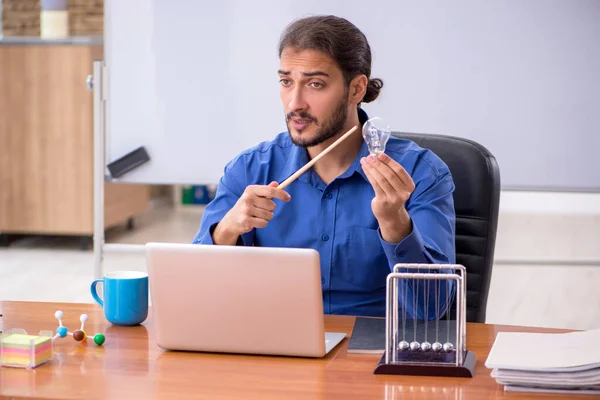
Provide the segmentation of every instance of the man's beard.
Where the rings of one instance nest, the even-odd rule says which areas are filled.
[[[315,146],[320,144],[335,136],[343,129],[347,119],[348,113],[348,101],[347,96],[344,96],[331,116],[321,127],[317,129],[313,137],[309,138],[300,137],[296,138],[292,135],[290,125],[292,117],[311,120],[314,125],[318,124],[317,119],[313,116],[306,112],[302,111],[298,113],[292,112],[288,113],[286,117],[286,123],[291,140],[295,145],[306,148]]]

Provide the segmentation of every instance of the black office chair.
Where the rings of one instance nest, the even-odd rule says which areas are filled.
[[[500,194],[500,177],[499,168],[495,158],[485,147],[471,140],[443,135],[392,132],[393,136],[411,140],[421,147],[431,150],[443,160],[451,171],[455,184],[454,200],[456,216],[456,263],[465,266],[467,273],[467,282],[466,321],[471,322],[485,322],[487,301],[493,264]]]

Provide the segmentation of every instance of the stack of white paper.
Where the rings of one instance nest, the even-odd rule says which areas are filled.
[[[600,329],[558,334],[538,333],[502,332],[498,334],[485,364],[486,367],[492,369],[491,376],[495,378],[498,383],[504,385],[506,391],[529,391],[556,392],[586,394],[600,394]]]

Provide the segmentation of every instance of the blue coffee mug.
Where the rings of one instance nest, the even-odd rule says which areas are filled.
[[[145,321],[148,315],[148,302],[149,297],[148,282],[148,276],[145,272],[129,271],[118,271],[106,273],[102,279],[98,279],[93,281],[90,288],[93,298],[99,305],[103,307],[105,318],[114,325],[129,326],[138,325]],[[99,298],[96,287],[98,283],[103,283],[104,300]]]

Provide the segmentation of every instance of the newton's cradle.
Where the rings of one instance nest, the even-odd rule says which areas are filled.
[[[464,266],[453,264],[396,264],[392,273],[388,274],[386,286],[386,344],[384,353],[375,370],[375,374],[419,375],[431,376],[474,377],[476,361],[475,355],[466,349],[466,270]],[[455,320],[450,319],[451,309],[450,305],[452,297],[451,292],[455,292]],[[412,317],[407,318],[407,307],[411,310]],[[423,300],[419,301],[419,292],[421,293]],[[430,319],[433,313],[436,319]]]

